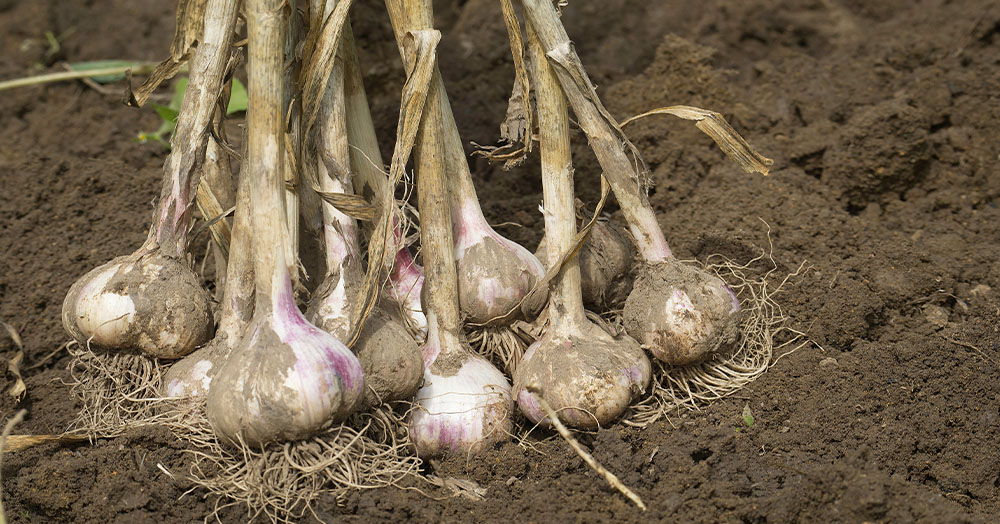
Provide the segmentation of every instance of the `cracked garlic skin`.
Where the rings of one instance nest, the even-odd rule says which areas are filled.
[[[63,303],[62,320],[65,328],[73,338],[82,344],[90,344],[109,349],[138,349],[153,357],[172,359],[183,357],[208,341],[212,335],[214,327],[210,298],[186,263],[154,252],[140,256],[132,255],[120,257],[92,270],[76,281],[70,289]]]

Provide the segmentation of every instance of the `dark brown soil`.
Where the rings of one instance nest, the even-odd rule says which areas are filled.
[[[618,425],[583,439],[596,456],[644,498],[650,510],[642,514],[585,466],[561,440],[546,440],[531,450],[507,443],[481,457],[428,465],[428,473],[472,479],[487,490],[483,501],[447,497],[447,490],[427,487],[434,498],[398,489],[357,492],[343,508],[322,500],[317,515],[341,522],[614,522],[642,520],[692,522],[990,522],[1000,513],[1000,402],[1000,261],[1000,179],[997,144],[1000,126],[1000,6],[989,0],[860,1],[856,0],[639,1],[569,2],[564,21],[607,106],[620,119],[660,105],[687,104],[719,110],[763,152],[777,161],[770,177],[743,174],[690,124],[654,116],[627,129],[651,166],[657,190],[652,197],[671,245],[681,257],[702,259],[716,252],[746,262],[771,240],[779,271],[787,273],[807,259],[810,269],[780,299],[787,314],[819,344],[782,358],[767,374],[734,397],[641,430]],[[77,409],[67,391],[65,351],[43,361],[67,339],[60,324],[60,302],[76,276],[141,244],[149,223],[164,151],[132,141],[138,131],[157,128],[154,112],[133,110],[76,82],[5,91],[0,98],[0,317],[19,330],[26,346],[27,396],[18,405],[3,393],[0,414],[5,420],[20,406],[30,412],[18,433],[52,433],[64,430]],[[86,445],[46,445],[3,457],[3,501],[12,522],[199,522],[215,505],[197,492],[178,498],[190,485],[159,470],[185,471],[181,445],[164,432],[146,432]],[[0,79],[57,69],[57,61],[165,57],[173,28],[172,2],[114,0],[77,2],[0,0]],[[437,1],[442,67],[464,139],[492,144],[505,109],[513,72],[496,1]],[[378,1],[356,5],[355,28],[385,153],[390,149],[402,72]],[[515,220],[527,227],[502,227],[502,232],[532,248],[542,235],[536,161],[509,174],[476,158],[473,165],[487,217],[497,223]],[[596,202],[598,168],[577,133],[580,197]],[[233,509],[222,511],[221,522],[242,522],[246,513]],[[45,31],[60,37],[60,50],[49,54]],[[0,353],[9,358],[15,346],[3,336]],[[745,405],[754,413],[752,428],[741,422]]]

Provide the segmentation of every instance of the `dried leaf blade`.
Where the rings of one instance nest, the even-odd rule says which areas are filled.
[[[762,155],[737,132],[720,113],[691,106],[676,105],[654,109],[627,119],[621,123],[621,128],[637,120],[654,115],[662,114],[674,116],[682,119],[694,121],[696,126],[713,140],[727,156],[737,163],[743,170],[749,173],[756,172],[767,176],[774,161]]]

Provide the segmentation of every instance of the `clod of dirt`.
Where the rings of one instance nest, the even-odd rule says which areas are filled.
[[[918,182],[926,175],[931,153],[928,138],[931,123],[929,115],[921,108],[910,105],[907,100],[896,98],[857,110],[841,129],[840,136],[824,154],[822,181],[841,193],[849,208],[863,209],[868,202],[878,201],[883,193],[904,191]]]

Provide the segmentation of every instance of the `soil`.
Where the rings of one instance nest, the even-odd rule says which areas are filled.
[[[689,123],[653,116],[626,129],[649,163],[656,188],[651,199],[672,247],[680,257],[703,259],[717,253],[744,262],[771,246],[778,273],[789,273],[805,260],[809,268],[778,297],[792,323],[817,343],[779,359],[764,376],[732,397],[639,430],[619,424],[581,438],[584,444],[650,506],[644,514],[612,490],[559,439],[499,446],[482,456],[428,464],[427,473],[472,480],[486,490],[484,500],[474,501],[422,484],[430,498],[413,490],[389,489],[358,492],[343,507],[322,499],[316,516],[337,522],[615,522],[675,520],[685,522],[989,522],[1000,513],[1000,457],[995,440],[1000,428],[1000,261],[1000,180],[996,137],[1000,136],[1000,5],[988,0],[767,0],[686,2],[603,1],[569,3],[563,19],[608,108],[619,119],[663,105],[683,104],[716,109],[775,163],[770,177],[744,174]],[[66,428],[77,408],[69,394],[59,307],[72,281],[87,270],[138,247],[148,228],[165,151],[133,140],[140,130],[155,130],[159,120],[152,110],[134,110],[77,82],[8,90],[0,98],[0,317],[18,330],[24,342],[27,396],[18,403],[3,393],[0,414],[5,420],[20,407],[29,410],[17,433],[56,433]],[[3,457],[3,502],[11,522],[193,522],[211,514],[215,502],[162,471],[185,471],[182,445],[165,432],[148,430],[90,444],[44,445]],[[118,58],[155,59],[166,56],[174,22],[171,2],[113,0],[77,2],[0,0],[0,79],[60,69],[58,62]],[[437,1],[441,65],[464,140],[493,144],[513,79],[511,61],[496,1]],[[379,2],[358,2],[353,20],[385,158],[390,152],[403,73]],[[476,157],[471,161],[488,220],[522,224],[500,227],[501,232],[533,248],[542,235],[536,160],[508,173]],[[593,206],[599,193],[598,170],[581,133],[575,133],[579,197]],[[244,511],[232,507],[219,513],[222,523],[245,521]],[[0,354],[12,357],[15,345],[3,335]],[[47,43],[46,31],[58,37],[58,50]],[[741,416],[746,407],[754,416],[750,427]],[[14,379],[6,373],[0,383],[5,391]],[[762,260],[751,271],[770,269]]]

